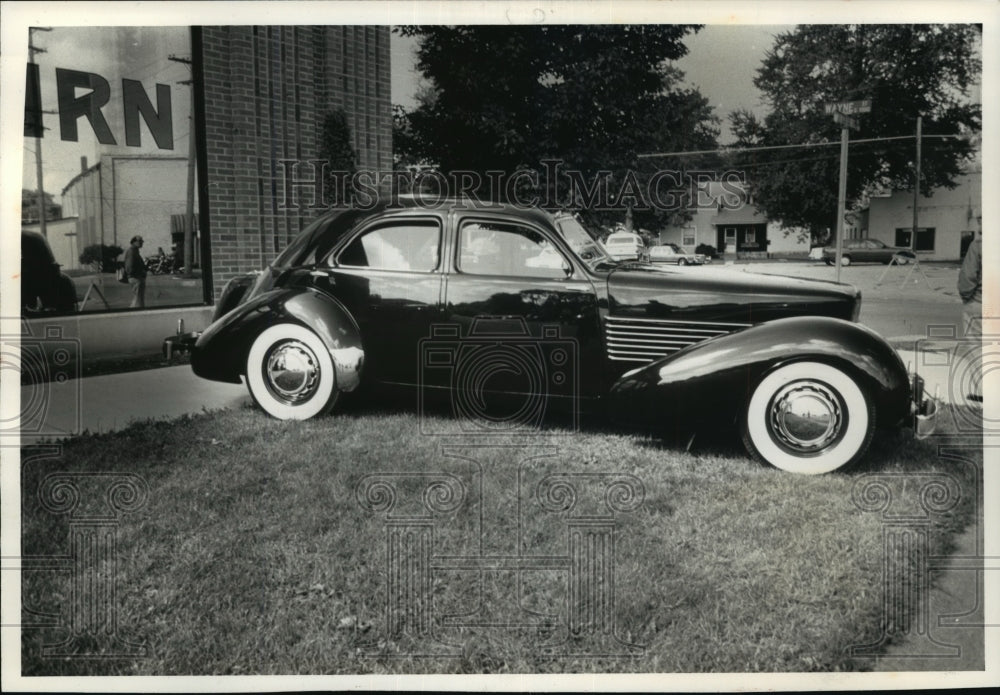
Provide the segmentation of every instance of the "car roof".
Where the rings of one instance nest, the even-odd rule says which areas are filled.
[[[368,208],[343,208],[331,210],[318,217],[274,259],[275,268],[297,264],[312,252],[323,255],[333,248],[342,237],[358,227],[383,214],[424,211],[436,214],[467,211],[499,214],[550,227],[555,224],[556,216],[538,208],[530,208],[504,203],[481,201],[471,198],[447,198],[433,197],[429,194],[419,195],[408,194],[391,197]]]

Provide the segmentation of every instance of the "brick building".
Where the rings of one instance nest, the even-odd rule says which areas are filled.
[[[286,175],[308,181],[315,173],[308,164],[289,172],[286,161],[306,162],[318,156],[319,131],[324,115],[335,109],[343,110],[350,128],[358,170],[389,171],[392,167],[389,38],[389,26],[221,26],[200,29],[204,103],[205,178],[207,185],[207,210],[212,283],[216,297],[231,276],[263,266],[320,211],[308,205],[308,185],[296,188],[303,194],[296,208],[286,201]]]

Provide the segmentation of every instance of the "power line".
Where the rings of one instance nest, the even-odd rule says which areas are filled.
[[[719,154],[799,148],[839,146],[840,142],[822,142],[820,143],[812,143],[734,148],[730,147],[691,151],[684,151],[657,153],[639,153],[636,158],[643,158],[711,154]],[[898,136],[850,140],[849,145],[877,142],[883,142],[899,140],[912,140],[917,139],[915,135]],[[943,139],[962,138],[962,135],[923,135],[924,139],[934,138]]]

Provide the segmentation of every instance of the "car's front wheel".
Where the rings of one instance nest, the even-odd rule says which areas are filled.
[[[846,267],[850,265],[852,261],[850,256],[846,255],[843,255],[841,259],[841,265]]]
[[[314,332],[300,325],[282,322],[265,330],[255,339],[249,352],[246,365],[246,382],[254,402],[270,415],[279,419],[304,420],[326,412],[334,406],[338,396],[333,362],[328,349]]]
[[[860,386],[843,370],[824,363],[803,361],[782,366],[767,374],[755,387],[743,417],[742,436],[744,444],[752,456],[785,471],[803,474],[823,474],[852,465],[863,456],[871,442],[875,428],[875,413],[873,405]]]

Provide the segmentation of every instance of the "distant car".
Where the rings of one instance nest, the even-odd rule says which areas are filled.
[[[852,239],[843,241],[841,265],[846,266],[859,262],[875,262],[889,264],[895,256],[897,264],[905,265],[917,258],[912,250],[907,248],[889,246],[877,239]],[[833,265],[836,261],[836,246],[828,246],[823,249],[822,256],[827,265]]]
[[[416,388],[418,404],[429,393],[451,394],[454,413],[465,421],[496,398],[524,400],[515,411],[489,409],[486,428],[541,422],[547,401],[560,402],[576,413],[594,407],[629,428],[644,423],[657,430],[675,431],[682,421],[711,429],[736,428],[750,454],[783,470],[816,475],[848,466],[865,454],[877,425],[889,428],[919,414],[929,434],[937,409],[925,396],[921,377],[909,374],[897,351],[873,331],[857,324],[861,293],[851,285],[708,269],[695,273],[660,265],[611,260],[573,215],[495,205],[469,206],[465,200],[440,201],[435,207],[403,195],[391,206],[330,212],[302,231],[265,270],[233,278],[224,290],[212,324],[203,331],[167,337],[165,353],[191,351],[191,368],[204,379],[245,384],[260,409],[279,419],[308,419],[334,409],[340,395],[367,383]]]
[[[22,314],[26,316],[35,316],[52,313],[74,313],[77,309],[77,297],[75,285],[70,277],[61,272],[61,267],[56,261],[47,240],[37,232],[21,230],[21,296]]]
[[[703,265],[706,261],[706,257],[702,254],[689,253],[676,244],[670,243],[651,247],[649,251],[649,261],[655,263],[672,263],[678,265]]]
[[[646,249],[641,237],[637,234],[629,232],[615,232],[608,236],[604,243],[605,248],[613,260],[640,260],[645,256]]]

